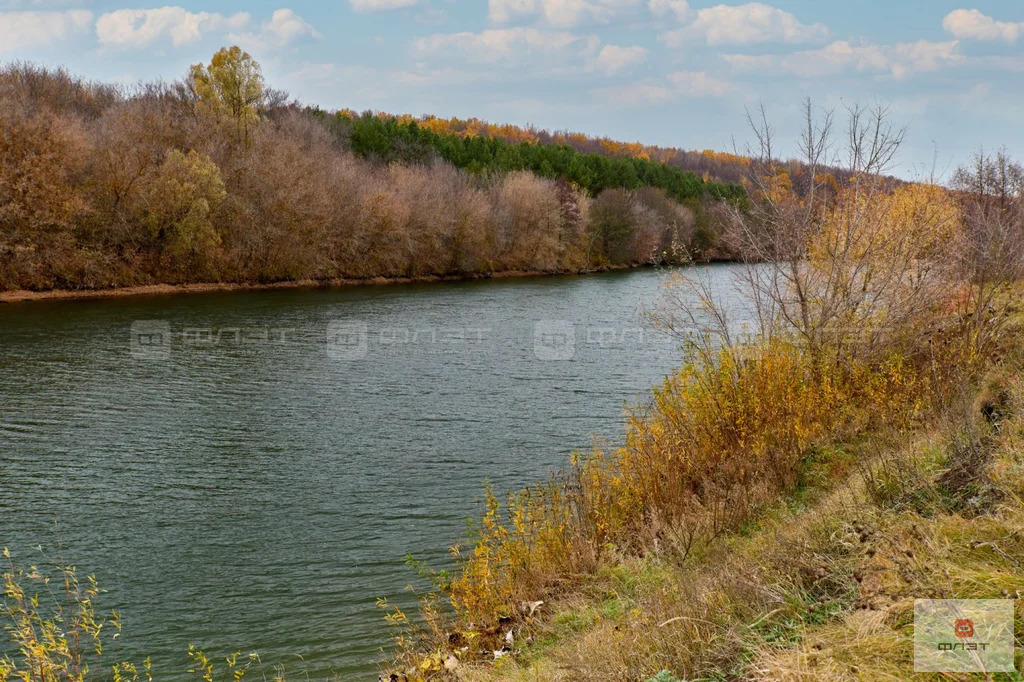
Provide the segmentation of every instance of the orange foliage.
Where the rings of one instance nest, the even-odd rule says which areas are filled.
[[[750,158],[725,152],[719,152],[712,150],[706,149],[701,152],[702,156],[709,159],[726,164],[733,164],[743,166],[748,166],[751,162]]]
[[[476,118],[462,119],[455,117],[446,119],[430,115],[417,117],[407,114],[396,115],[384,112],[374,112],[379,118],[404,123],[415,122],[422,127],[438,135],[456,135],[464,138],[483,137],[500,139],[507,142],[536,144],[547,142],[552,144],[569,146],[581,151],[596,152],[615,157],[624,157],[668,163],[682,155],[693,155],[717,165],[746,167],[751,162],[748,158],[729,153],[706,150],[700,152],[644,144],[639,142],[625,142],[603,137],[598,138],[575,132],[561,131],[549,133],[530,126],[523,127],[510,124],[494,124]],[[339,112],[351,117],[356,116],[355,112],[346,109]],[[703,175],[708,178],[714,175],[704,170]]]

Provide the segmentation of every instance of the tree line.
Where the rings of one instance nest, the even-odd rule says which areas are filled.
[[[550,131],[530,126],[518,126],[510,124],[496,124],[477,119],[442,118],[430,115],[415,117],[407,114],[395,115],[376,111],[375,116],[385,119],[394,119],[401,123],[415,122],[418,126],[442,136],[452,135],[463,138],[494,138],[513,145],[525,143],[568,147],[580,153],[615,158],[630,158],[654,162],[723,184],[743,186],[748,176],[752,161],[747,150],[719,151],[707,149],[691,150],[615,140],[605,137],[596,137],[569,131]],[[803,159],[794,158],[780,160],[778,169],[789,177],[796,191],[804,193],[821,178],[809,177]],[[817,174],[838,185],[849,183],[854,174],[837,159],[833,159],[817,169]],[[351,120],[366,115],[347,109],[338,112]],[[899,184],[896,178],[886,177],[887,182]]]
[[[570,145],[527,141],[511,142],[499,136],[436,132],[436,126],[426,126],[415,120],[366,112],[360,115],[347,111],[337,112],[331,117],[319,109],[312,109],[312,114],[328,121],[329,129],[359,155],[389,161],[417,162],[436,156],[475,174],[527,170],[545,178],[567,180],[594,196],[609,188],[633,190],[643,187],[659,188],[678,202],[709,197],[722,200],[742,201],[747,195],[739,183],[725,183],[702,179],[694,173],[642,157],[580,152]]]
[[[580,153],[564,145],[509,144],[501,140],[432,133],[421,126],[369,116],[330,115],[300,106],[265,84],[258,63],[233,46],[192,67],[181,81],[142,84],[129,89],[84,81],[64,71],[17,63],[0,67],[0,289],[92,289],[158,283],[215,282],[264,282],[309,279],[486,275],[511,270],[567,272],[659,262],[687,250],[708,258],[725,256],[713,208],[724,200],[743,201],[741,187],[711,182],[652,161]]]

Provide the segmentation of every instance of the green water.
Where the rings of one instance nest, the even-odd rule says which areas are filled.
[[[214,654],[258,650],[264,662],[315,678],[373,679],[388,635],[375,599],[385,595],[407,605],[405,586],[417,578],[402,560],[409,551],[437,568],[445,565],[446,549],[464,535],[466,517],[476,514],[485,479],[499,492],[518,488],[563,465],[572,449],[589,445],[591,433],[614,439],[621,435],[624,401],[634,401],[680,361],[676,343],[643,327],[638,310],[655,301],[665,275],[651,269],[603,275],[321,290],[296,290],[20,304],[0,307],[0,542],[25,559],[37,558],[29,547],[41,543],[49,556],[61,555],[108,588],[100,606],[121,609],[124,625],[117,655],[152,656],[158,679],[181,678],[189,642]]]

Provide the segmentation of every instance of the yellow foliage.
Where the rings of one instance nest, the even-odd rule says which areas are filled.
[[[233,126],[236,137],[239,141],[248,141],[251,129],[258,123],[260,115],[259,107],[264,98],[264,85],[260,66],[252,57],[237,46],[222,48],[213,55],[209,65],[197,64],[190,66],[189,82],[199,101],[199,109],[223,118]]]
[[[95,601],[100,592],[94,577],[90,576],[84,585],[79,581],[74,567],[59,567],[53,573],[34,565],[23,568],[15,564],[8,549],[4,547],[2,553],[6,563],[2,576],[3,592],[0,607],[5,629],[18,654],[18,658],[0,657],[0,682],[19,680],[23,682],[82,682],[90,678],[90,663],[99,661],[103,653],[102,634],[105,628],[120,631],[120,621],[117,612],[106,618],[96,614]],[[139,671],[133,664],[119,664],[115,671],[115,679],[139,679],[123,676],[128,671]],[[143,670],[148,672],[148,661]]]
[[[765,193],[767,199],[773,203],[780,204],[784,202],[788,199],[795,199],[791,177],[788,172],[780,168],[776,171],[775,175],[765,180],[765,185],[767,189]]]
[[[142,222],[148,226],[151,233],[174,257],[186,257],[209,252],[220,243],[220,238],[210,218],[227,195],[218,166],[205,154],[191,149],[186,155],[177,150],[171,150],[142,193],[139,206]]]
[[[750,166],[751,158],[725,152],[720,152],[708,149],[704,149],[700,154],[706,158],[728,165]]]
[[[901,259],[905,261],[933,255],[954,238],[960,222],[960,210],[952,195],[942,187],[918,183],[902,185],[887,193],[861,193],[855,180],[850,186],[842,190],[827,215],[821,232],[815,235],[811,256],[835,260],[834,252],[841,251],[849,254],[844,257],[851,262],[870,256],[874,261]],[[884,259],[881,252],[876,259],[870,250],[883,251],[889,254]]]
[[[49,569],[33,565],[23,568],[15,563],[7,547],[1,551],[6,564],[2,574],[3,591],[0,600],[0,625],[18,654],[13,658],[9,655],[0,656],[0,682],[84,682],[95,679],[110,679],[114,682],[153,682],[152,662],[148,657],[139,665],[131,661],[112,661],[105,654],[106,633],[116,638],[122,632],[120,616],[115,610],[105,617],[97,612],[97,599],[101,592],[93,575],[82,585],[73,566],[59,566]],[[243,658],[238,651],[225,658],[223,672],[199,649],[190,644],[188,654],[193,666],[187,671],[197,678],[210,682],[214,679],[240,682],[252,665],[261,661],[255,651]],[[274,682],[284,679],[278,674]],[[104,668],[110,676],[102,674]]]
[[[874,363],[818,364],[804,347],[776,339],[724,347],[714,356],[691,362],[657,389],[650,411],[630,415],[625,446],[612,451],[597,448],[589,455],[574,455],[571,475],[509,496],[504,504],[488,489],[485,509],[476,530],[471,553],[454,548],[452,554],[461,570],[445,588],[461,622],[485,628],[503,618],[516,617],[522,603],[556,593],[564,580],[593,570],[613,548],[642,550],[659,540],[664,551],[679,551],[683,557],[695,546],[747,522],[761,507],[797,486],[803,460],[818,445],[867,428],[902,428],[915,422],[928,406],[926,397],[937,392],[941,378],[897,353]],[[949,346],[952,363],[959,346]]]
[[[893,236],[899,235],[904,242],[914,243],[923,256],[931,255],[949,245],[961,222],[960,207],[948,190],[938,185],[914,183],[898,187],[886,197],[883,216],[879,223]]]

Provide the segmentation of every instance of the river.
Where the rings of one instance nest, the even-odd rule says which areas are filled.
[[[236,649],[259,652],[264,662],[315,678],[373,679],[388,633],[376,597],[411,603],[405,586],[419,580],[403,561],[407,553],[443,568],[448,547],[464,536],[466,518],[477,514],[485,480],[501,492],[519,488],[564,465],[573,448],[587,448],[593,435],[615,441],[621,437],[625,404],[637,402],[681,360],[676,342],[645,327],[639,313],[657,299],[665,274],[650,269],[594,275],[312,290],[285,290],[15,304],[0,307],[0,541],[24,562],[42,561],[33,546],[41,543],[46,557],[72,562],[106,588],[99,607],[120,609],[124,627],[115,655],[153,658],[157,679],[180,679],[187,667],[187,644],[194,643],[219,657]],[[725,277],[730,267],[717,266],[712,277]]]

